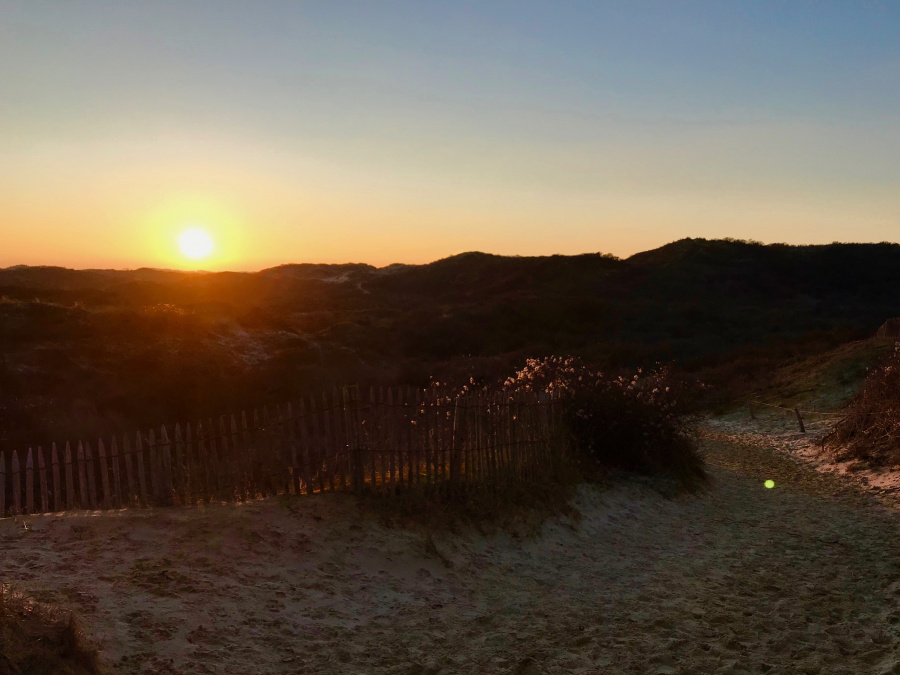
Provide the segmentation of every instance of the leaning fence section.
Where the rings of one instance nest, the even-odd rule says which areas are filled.
[[[56,512],[75,509],[114,509],[133,506],[187,505],[220,501],[242,501],[280,494],[309,494],[332,491],[375,492],[387,495],[419,490],[439,501],[477,490],[489,494],[504,488],[544,484],[558,477],[566,458],[566,443],[560,429],[560,402],[544,393],[485,391],[450,397],[437,392],[405,388],[361,388],[356,386],[335,389],[285,405],[198,420],[90,441],[54,443],[0,456],[0,515],[11,515]]]

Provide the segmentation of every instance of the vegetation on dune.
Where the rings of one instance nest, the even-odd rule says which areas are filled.
[[[852,398],[845,410],[846,414],[835,426],[826,441],[837,450],[839,459],[860,460],[872,466],[900,466],[900,343],[897,343],[892,351],[882,363],[870,372],[858,393]]]
[[[92,675],[102,672],[98,652],[87,637],[79,622],[72,613],[36,601],[32,598],[6,585],[0,585],[0,675],[44,675],[50,673],[61,675]]]
[[[442,380],[459,374],[486,382],[498,379],[528,357],[538,354],[574,354],[611,372],[671,361],[731,396],[753,389],[761,373],[784,360],[809,355],[870,334],[900,306],[900,290],[893,278],[900,263],[900,245],[839,244],[803,247],[695,239],[681,241],[623,260],[599,254],[524,258],[468,253],[425,265],[394,265],[380,270],[366,265],[288,265],[255,273],[188,273],[158,270],[92,271],[15,267],[0,272],[0,451],[98,434],[129,431],[170,420],[215,415],[348,383],[425,386],[432,374]]]
[[[524,389],[548,392],[560,398],[567,432],[585,473],[621,470],[653,475],[666,475],[676,480],[682,488],[694,488],[705,482],[706,476],[697,446],[694,427],[703,384],[676,375],[670,368],[657,367],[628,374],[611,375],[572,356],[528,360],[524,368],[504,384],[509,389]]]

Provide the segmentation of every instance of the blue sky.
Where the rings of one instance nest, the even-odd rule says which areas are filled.
[[[0,253],[0,265],[21,263],[84,266],[180,265],[173,243],[179,229],[194,223],[208,229],[220,247],[208,266],[250,269],[287,261],[423,262],[471,249],[526,255],[602,251],[625,255],[686,236],[739,237],[800,243],[896,240],[900,217],[900,4],[883,2],[225,2],[1,2],[0,10],[0,235],[12,244]]]

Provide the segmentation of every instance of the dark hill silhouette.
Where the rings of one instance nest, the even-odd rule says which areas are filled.
[[[673,360],[687,369],[749,375],[777,358],[831,347],[840,342],[873,334],[887,318],[900,315],[900,247],[896,244],[767,245],[731,240],[686,239],[621,260],[605,255],[506,257],[470,251],[425,265],[285,265],[252,273],[198,273],[144,269],[127,271],[24,267],[0,269],[0,447],[119,425],[145,424],[168,418],[220,412],[250,402],[283,399],[305,389],[353,381],[424,384],[429,376],[497,375],[529,356],[575,353],[613,368]]]

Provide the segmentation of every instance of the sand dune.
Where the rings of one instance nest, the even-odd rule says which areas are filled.
[[[705,494],[671,500],[638,481],[625,481],[605,489],[583,488],[575,499],[582,520],[553,519],[535,536],[492,534],[434,535],[435,548],[427,545],[425,533],[388,527],[361,513],[350,496],[259,502],[251,505],[39,517],[0,521],[1,577],[27,589],[40,599],[68,603],[81,611],[114,670],[127,673],[760,673],[900,673],[900,517],[837,477],[821,477],[775,451],[709,440],[705,444],[715,482]],[[777,480],[774,491],[761,486],[767,476]]]

